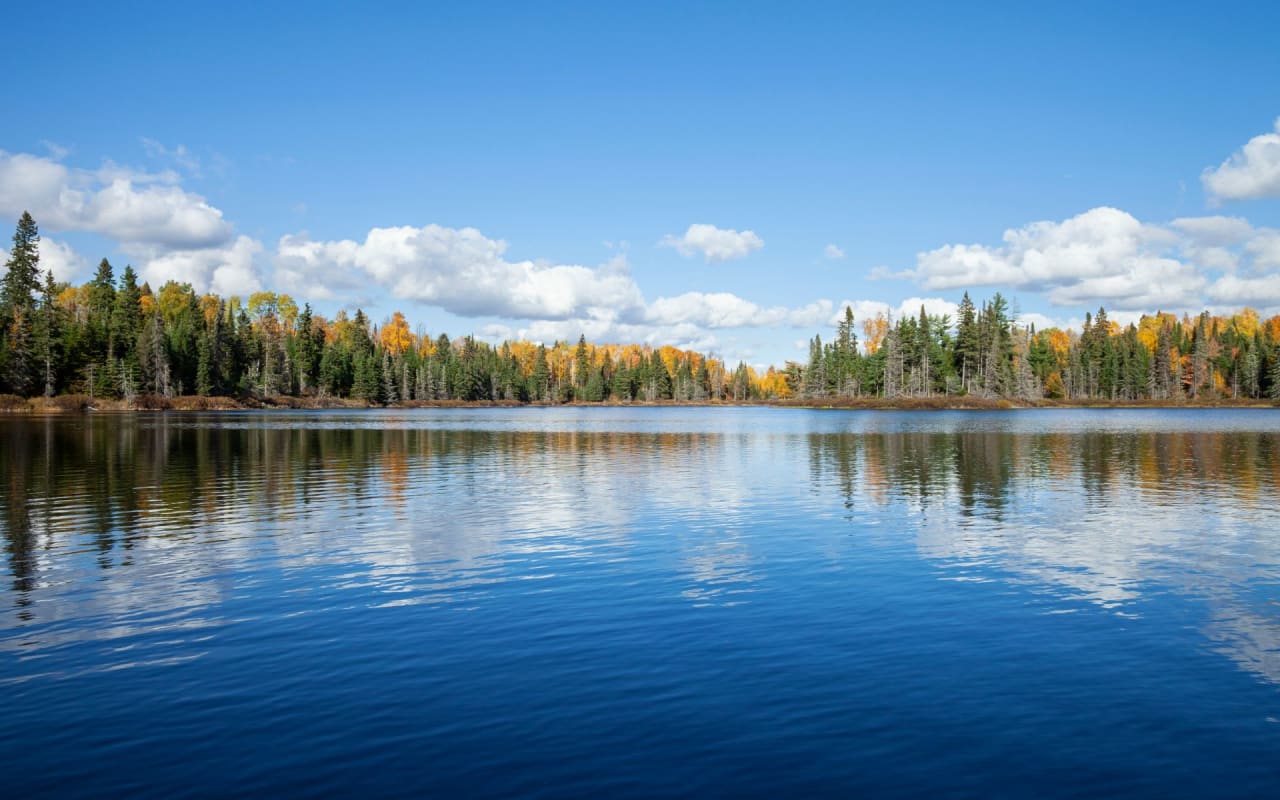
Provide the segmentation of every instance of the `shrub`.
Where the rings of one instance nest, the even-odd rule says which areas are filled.
[[[30,409],[30,405],[27,400],[16,395],[8,394],[0,394],[0,412],[15,412],[26,411]]]
[[[70,394],[66,395],[60,395],[50,399],[51,405],[58,410],[66,412],[82,412],[88,409],[92,404],[91,398],[85,395],[79,394]]]
[[[155,394],[143,394],[136,397],[133,402],[133,408],[140,410],[156,411],[169,409],[173,406],[169,399],[163,396]]]

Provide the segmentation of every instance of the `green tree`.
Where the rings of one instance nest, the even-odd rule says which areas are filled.
[[[8,391],[21,395],[29,395],[34,387],[37,373],[36,364],[37,355],[33,352],[36,298],[39,288],[39,233],[37,225],[29,213],[24,212],[17,225],[3,283],[0,287],[0,368],[0,380]]]
[[[111,334],[114,345],[114,356],[136,362],[136,341],[141,332],[143,319],[141,304],[143,293],[137,282],[137,276],[131,265],[127,265],[122,275],[119,289],[116,294],[111,324]]]
[[[56,300],[59,290],[51,271],[47,271],[42,291],[40,304],[35,322],[35,339],[39,358],[44,396],[50,397],[55,394],[61,367],[61,341],[63,325],[62,316]]]
[[[585,387],[591,371],[591,365],[586,344],[585,335],[581,335],[575,350],[574,367],[574,382],[575,398]]]

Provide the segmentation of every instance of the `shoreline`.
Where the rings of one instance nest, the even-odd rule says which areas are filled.
[[[352,399],[289,396],[240,398],[183,396],[171,398],[147,395],[129,401],[114,399],[92,399],[82,395],[65,395],[49,398],[0,397],[0,414],[29,415],[100,413],[115,414],[166,412],[204,412],[350,410],[440,408],[644,408],[720,408],[753,407],[823,410],[930,411],[972,410],[985,411],[1052,409],[1280,409],[1280,401],[1257,399],[1228,399],[1169,401],[1050,400],[1028,401],[971,397],[923,397],[887,399],[875,397],[736,401],[693,401],[577,402],[459,401],[455,400],[413,401],[381,405]]]

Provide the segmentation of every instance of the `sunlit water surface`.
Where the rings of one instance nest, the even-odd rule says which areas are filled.
[[[1280,411],[1047,411],[924,413],[642,408],[394,411],[0,418],[4,562],[0,614],[0,780],[5,796],[654,795],[1277,796],[1280,779]]]

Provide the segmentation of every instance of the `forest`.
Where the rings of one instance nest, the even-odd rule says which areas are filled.
[[[79,286],[59,282],[39,265],[39,232],[34,218],[24,213],[17,225],[0,292],[0,394],[15,398],[73,396],[133,403],[140,398],[208,397],[338,399],[381,405],[451,401],[528,403],[813,401],[963,397],[1018,401],[1207,402],[1280,399],[1280,315],[1264,320],[1250,308],[1229,316],[1155,313],[1125,327],[1109,319],[1104,308],[1087,316],[1081,331],[1018,325],[1000,293],[976,305],[965,292],[955,319],[921,312],[895,320],[882,316],[857,321],[848,307],[830,338],[812,337],[807,359],[759,372],[742,362],[732,367],[706,354],[651,344],[539,343],[508,341],[495,346],[470,336],[454,339],[415,332],[400,311],[378,324],[359,311],[327,319],[285,294],[262,291],[245,299],[196,293],[189,284],[169,282],[157,288],[141,283],[130,265],[119,273],[104,257],[91,280]]]

